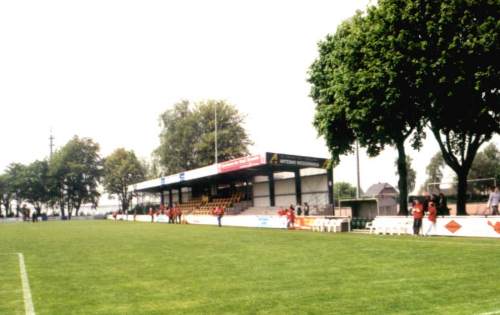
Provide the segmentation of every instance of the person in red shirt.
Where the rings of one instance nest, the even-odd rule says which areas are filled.
[[[422,227],[422,220],[424,213],[423,205],[417,198],[414,202],[413,210],[412,212],[414,220],[413,227],[414,236],[415,235],[419,235],[421,227]]]
[[[175,206],[173,207],[168,209],[167,211],[167,215],[169,219],[168,223],[171,224],[175,223],[174,222],[174,218]]]
[[[290,229],[294,229],[295,215],[294,208],[292,206],[288,209],[287,216],[287,228]]]
[[[433,201],[429,202],[428,211],[428,216],[429,226],[425,234],[424,233],[425,236],[429,236],[432,230],[434,232],[436,231],[437,211],[436,205],[435,205]]]
[[[180,224],[181,224],[182,212],[181,208],[179,208],[177,207],[175,212],[176,218],[177,223]]]
[[[220,228],[221,226],[221,220],[224,214],[224,209],[222,207],[218,206],[213,210],[213,214],[217,217],[218,225]]]

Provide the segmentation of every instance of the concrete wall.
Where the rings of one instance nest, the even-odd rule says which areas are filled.
[[[326,174],[318,174],[320,175],[306,176],[301,176],[302,194],[302,203],[306,202],[311,206],[323,206],[328,204],[328,199],[327,178]],[[275,202],[276,206],[288,207],[291,204],[296,204],[295,187],[295,181],[294,177],[282,179],[275,178]],[[253,179],[253,194],[254,206],[259,207],[266,207],[270,206],[269,197],[269,185],[268,180],[260,176]]]

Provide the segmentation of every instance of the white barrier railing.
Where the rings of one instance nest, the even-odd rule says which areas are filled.
[[[500,216],[493,216],[489,217],[481,216],[438,216],[436,223],[436,229],[431,232],[431,235],[448,236],[481,237],[489,237],[500,238]],[[370,229],[370,233],[381,234],[413,234],[413,218],[400,216],[379,216],[366,226]],[[431,223],[426,216],[422,221],[422,226],[421,233],[428,230]]]

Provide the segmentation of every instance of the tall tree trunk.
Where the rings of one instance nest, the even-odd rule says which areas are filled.
[[[458,180],[457,195],[457,205],[456,203],[457,211],[457,215],[467,215],[466,209],[467,189],[467,176],[468,172],[462,170],[458,172],[457,173]]]
[[[122,211],[124,214],[126,210],[128,213],[128,200],[125,198],[123,198],[121,202]]]
[[[407,176],[406,155],[404,145],[404,141],[396,143],[396,145],[398,152],[398,156],[397,165],[399,177],[398,183],[398,187],[400,195],[399,200],[399,215],[408,215],[408,201],[407,203],[408,197]]]
[[[65,204],[62,202],[60,202],[60,215],[61,219],[64,219],[65,215]]]

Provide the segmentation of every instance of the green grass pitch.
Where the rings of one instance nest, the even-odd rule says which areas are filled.
[[[99,221],[75,221],[8,224],[0,224],[0,314],[24,314],[23,300],[17,252],[24,254],[36,314],[314,314],[477,314],[500,311],[500,239],[418,238],[407,236],[381,236],[340,233],[333,234],[265,229],[260,229]]]

